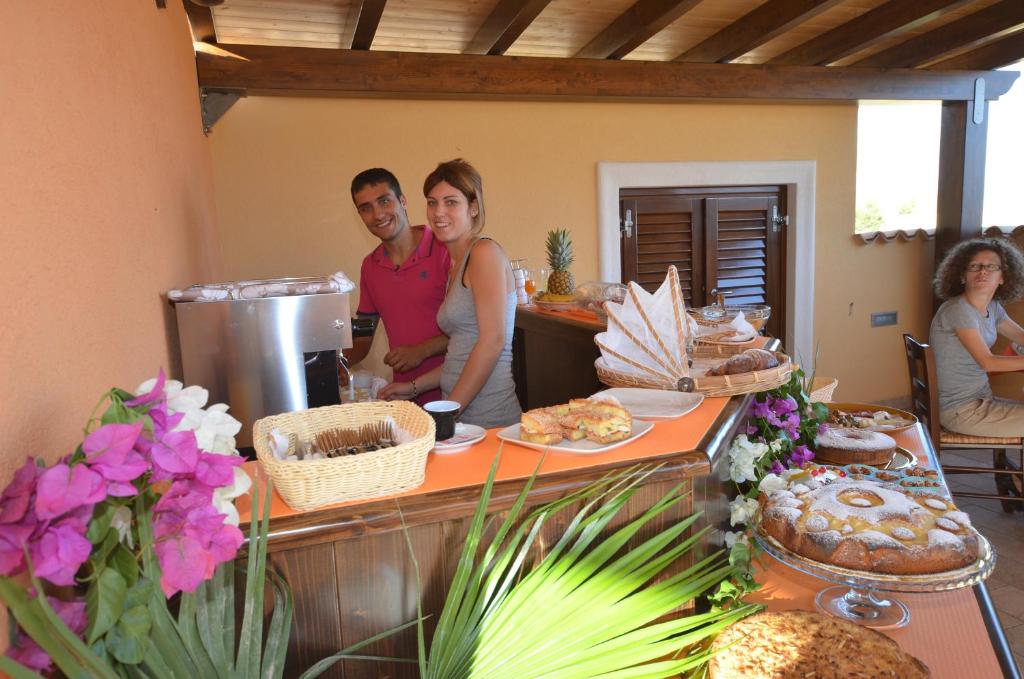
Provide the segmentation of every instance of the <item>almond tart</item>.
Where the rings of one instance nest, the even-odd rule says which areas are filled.
[[[733,624],[719,635],[711,648],[716,652],[709,665],[709,679],[884,679],[925,679],[931,676],[926,665],[901,649],[895,641],[877,631],[827,615],[805,611],[785,611],[781,612],[762,612]]]

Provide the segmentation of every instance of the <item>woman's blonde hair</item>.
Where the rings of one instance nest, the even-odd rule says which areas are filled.
[[[426,178],[423,191],[425,198],[432,189],[442,182],[446,182],[458,190],[466,197],[471,208],[476,203],[477,214],[472,217],[472,234],[477,235],[483,230],[485,223],[485,210],[482,189],[482,179],[480,174],[470,163],[460,158],[440,163]]]

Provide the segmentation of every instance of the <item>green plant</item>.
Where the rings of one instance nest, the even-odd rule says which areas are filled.
[[[268,483],[260,514],[259,490],[253,492],[253,518],[250,522],[242,623],[236,650],[235,556],[244,539],[232,499],[249,489],[249,478],[241,469],[233,438],[241,426],[220,404],[204,409],[208,395],[204,389],[166,380],[161,376],[138,387],[139,397],[120,389],[111,389],[96,408],[106,405],[99,418],[89,418],[83,442],[74,452],[50,466],[30,458],[0,495],[0,598],[10,609],[18,631],[6,656],[0,656],[0,669],[16,679],[40,679],[53,662],[69,679],[98,678],[278,679],[282,677],[292,617],[292,597],[287,583],[266,566],[271,487]],[[372,638],[309,668],[302,679],[312,679],[339,659],[349,658]],[[269,578],[275,603],[264,631],[264,598]],[[61,598],[47,594],[47,585],[66,587]],[[21,574],[27,575],[31,588],[22,585]]]
[[[709,658],[706,641],[728,625],[760,608],[747,604],[661,621],[666,615],[712,589],[736,572],[720,550],[667,577],[664,571],[695,549],[710,527],[692,531],[700,513],[676,523],[631,549],[625,547],[649,521],[680,503],[688,494],[680,483],[637,518],[601,537],[652,470],[632,469],[619,476],[611,476],[521,516],[534,478],[527,482],[488,545],[482,544],[487,509],[500,454],[500,450],[480,499],[428,653],[422,623],[418,624],[421,678],[428,679],[463,679],[499,676],[532,677],[670,677],[702,666]],[[560,511],[578,503],[582,506],[559,539],[535,566],[527,568],[527,559],[544,524]]]

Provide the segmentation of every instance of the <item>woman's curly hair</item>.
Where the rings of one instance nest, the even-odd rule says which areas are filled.
[[[988,251],[993,252],[999,256],[1002,266],[1003,283],[995,292],[994,299],[1000,302],[1012,302],[1024,297],[1024,255],[1012,241],[1002,238],[975,238],[957,244],[949,250],[938,267],[933,282],[935,294],[941,299],[949,299],[963,293],[965,289],[964,280],[967,266],[973,257],[980,252]]]

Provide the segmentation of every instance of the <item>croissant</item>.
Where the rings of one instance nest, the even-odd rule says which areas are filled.
[[[773,353],[762,349],[749,349],[711,368],[706,374],[710,376],[734,375],[777,367],[780,363]]]

